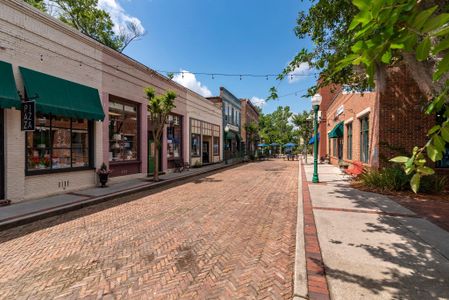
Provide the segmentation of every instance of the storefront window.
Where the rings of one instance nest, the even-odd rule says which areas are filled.
[[[349,123],[347,126],[347,159],[352,160],[352,123]]]
[[[41,170],[51,170],[77,168],[90,166],[89,150],[90,146],[89,137],[90,122],[86,120],[82,120],[38,114],[36,120],[36,131],[26,133],[27,161],[27,171],[31,172]]]
[[[198,134],[192,134],[191,139],[191,153],[192,157],[200,157],[200,140],[201,136]]]
[[[169,115],[168,119],[167,134],[167,159],[176,159],[181,157],[181,144],[182,134],[181,117],[176,115]]]
[[[219,156],[220,138],[220,127],[216,125],[214,125],[213,128],[213,137],[214,135],[213,142],[213,155],[215,156]]]
[[[132,161],[138,159],[138,117],[137,112],[138,110],[137,105],[119,103],[121,102],[110,101],[109,106],[109,161],[113,162],[120,161]]]
[[[361,154],[361,161],[365,163],[368,163],[369,159],[369,116],[366,116],[360,119],[361,125],[361,134],[360,132],[361,140],[360,138],[361,144],[361,148],[360,146]]]

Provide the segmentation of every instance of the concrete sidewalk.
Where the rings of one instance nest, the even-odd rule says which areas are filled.
[[[383,195],[359,191],[350,187],[346,177],[337,167],[329,165],[319,165],[320,184],[311,183],[313,168],[310,163],[304,166],[306,178],[305,184],[310,192],[311,206],[316,225],[316,229],[330,299],[449,299],[449,232],[420,217]]]
[[[8,206],[0,207],[0,230],[1,230],[28,223],[44,218],[80,208],[97,203],[138,192],[163,186],[211,172],[230,167],[239,163],[229,164],[220,163],[199,168],[194,168],[178,173],[173,173],[165,174],[160,176],[161,182],[152,182],[150,178],[138,178],[111,184],[106,188],[95,187],[53,196],[15,203]]]

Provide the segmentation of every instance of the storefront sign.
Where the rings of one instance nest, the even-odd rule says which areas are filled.
[[[336,111],[336,116],[337,116],[341,115],[344,111],[344,105],[341,105]]]
[[[231,131],[239,132],[237,131],[239,131],[239,127],[231,124],[227,124],[227,125]]]
[[[36,102],[34,101],[26,101],[22,103],[22,112],[21,110],[22,116],[22,130],[25,131],[34,131],[36,126],[35,124],[36,122]]]

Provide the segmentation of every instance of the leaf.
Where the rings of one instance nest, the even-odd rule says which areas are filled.
[[[437,36],[443,36],[449,34],[449,26],[444,26],[446,27],[443,27],[433,32],[432,35]]]
[[[447,142],[449,142],[449,129],[445,127],[444,126],[441,130],[441,135],[443,139]]]
[[[409,167],[406,167],[405,170],[406,175],[408,175],[412,174],[415,169],[415,167],[413,166]]]
[[[425,166],[421,166],[417,168],[417,172],[423,175],[427,176],[435,174],[435,172],[432,168]]]
[[[417,193],[419,189],[420,185],[420,183],[421,175],[417,173],[415,174],[414,174],[410,182],[410,185],[414,193]]]
[[[441,152],[444,152],[445,150],[445,143],[443,139],[438,135],[434,135],[433,138],[433,143],[437,150]]]
[[[359,41],[355,43],[351,48],[351,49],[354,53],[358,53],[364,48],[365,44],[363,41]]]
[[[399,156],[395,157],[391,159],[390,158],[390,162],[399,163],[406,163],[409,159],[409,157],[403,156]]]
[[[438,7],[436,4],[435,6],[420,12],[416,17],[411,24],[412,27],[418,30],[422,30],[421,29],[425,23]]]
[[[423,61],[427,59],[430,51],[431,46],[431,42],[429,37],[426,37],[418,46],[416,50],[416,57],[418,61]]]
[[[434,81],[438,81],[444,73],[446,73],[449,69],[449,54],[445,54],[447,55],[438,63],[437,71],[434,73],[433,78]]]
[[[443,13],[439,15],[431,18],[426,22],[425,23],[422,30],[425,33],[437,29],[442,26],[448,22],[449,22],[449,13]]]
[[[428,131],[427,135],[429,136],[431,135],[440,129],[441,127],[440,125],[436,125],[434,126]]]
[[[391,49],[403,49],[405,45],[402,43],[392,43],[390,46]]]
[[[360,10],[366,10],[370,7],[369,6],[370,1],[364,0],[353,0],[352,2],[354,5],[355,6]]]
[[[428,157],[434,162],[438,161],[442,159],[442,153],[437,150],[434,146],[430,145],[428,145],[427,148],[426,147]]]
[[[382,54],[381,61],[386,64],[389,64],[391,60],[392,56],[391,50],[387,50],[383,55]]]
[[[436,55],[437,54],[440,52],[449,48],[449,38],[445,38],[447,39],[443,40],[436,45],[433,50],[432,53]]]

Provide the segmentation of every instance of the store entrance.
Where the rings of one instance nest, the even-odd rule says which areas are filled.
[[[2,109],[0,109],[0,199],[4,199],[5,195],[5,180],[4,161],[4,113]]]
[[[202,158],[203,164],[207,164],[210,163],[209,156],[209,141],[203,141]]]

